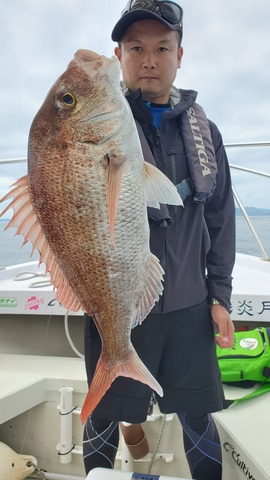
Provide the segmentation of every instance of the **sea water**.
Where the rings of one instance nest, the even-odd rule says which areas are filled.
[[[23,235],[18,235],[14,236],[15,228],[10,228],[5,231],[3,231],[8,221],[0,221],[0,268],[27,262],[31,260],[38,260],[39,256],[36,250],[30,260],[32,248],[30,241],[22,247],[23,239]],[[237,252],[262,257],[262,253],[260,251],[256,241],[253,236],[250,229],[243,216],[236,216],[236,248]],[[270,259],[270,216],[254,216],[249,218],[255,230]]]

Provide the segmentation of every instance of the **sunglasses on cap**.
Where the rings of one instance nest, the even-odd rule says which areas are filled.
[[[183,10],[177,3],[167,0],[130,0],[125,8],[122,12],[122,16],[127,13],[133,10],[137,9],[150,11],[155,13],[161,16],[165,20],[171,24],[177,24],[182,25]]]

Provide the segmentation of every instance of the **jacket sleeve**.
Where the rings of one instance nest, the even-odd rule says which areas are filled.
[[[229,312],[231,305],[230,301],[232,288],[232,272],[235,260],[235,208],[231,184],[231,179],[229,165],[221,135],[215,124],[209,121],[215,151],[218,171],[217,182],[214,192],[205,205],[205,219],[209,234],[211,243],[207,256],[207,283],[209,299],[216,298]]]

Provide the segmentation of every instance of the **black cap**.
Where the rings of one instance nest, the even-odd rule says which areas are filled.
[[[120,41],[125,31],[130,25],[139,20],[149,19],[161,21],[169,30],[176,31],[182,32],[182,17],[179,23],[172,23],[164,18],[161,14],[159,8],[156,8],[155,11],[150,11],[146,9],[141,8],[137,8],[132,10],[127,10],[130,3],[130,0],[125,8],[122,12],[120,20],[118,21],[113,29],[111,37],[113,41],[118,42]],[[180,10],[182,11],[181,7],[179,6]]]

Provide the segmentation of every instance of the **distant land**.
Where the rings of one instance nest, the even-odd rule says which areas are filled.
[[[253,207],[245,207],[245,209],[248,215],[251,216],[270,216],[270,209],[266,209]],[[236,208],[236,216],[238,216],[242,215],[240,208]]]

